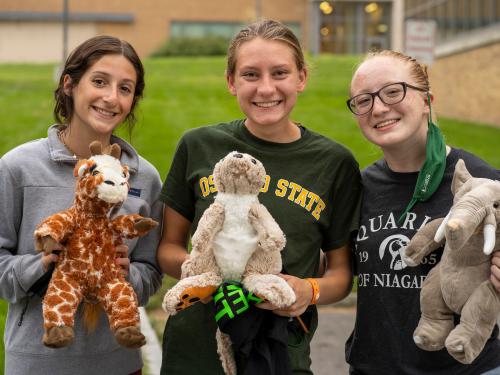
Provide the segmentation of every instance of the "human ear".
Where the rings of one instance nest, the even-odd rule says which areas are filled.
[[[236,96],[236,89],[234,85],[234,75],[226,74],[226,78],[228,89],[231,94],[231,95]]]
[[[66,74],[63,79],[63,90],[66,96],[72,96],[72,92],[73,86],[71,77],[67,74]]]
[[[306,68],[302,68],[298,73],[299,73],[299,77],[298,81],[297,90],[299,92],[303,92],[306,86],[307,82],[307,80],[308,72]]]
[[[432,95],[430,92],[425,96],[424,100],[425,106],[425,113],[429,113],[430,111],[431,102],[432,104],[434,99],[433,93]]]

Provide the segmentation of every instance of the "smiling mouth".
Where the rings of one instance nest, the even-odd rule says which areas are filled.
[[[274,100],[276,101],[260,102],[253,102],[253,104],[261,108],[268,108],[273,107],[278,105],[283,101],[281,100]]]
[[[394,124],[398,122],[400,120],[398,119],[389,119],[391,120],[386,120],[376,124],[374,127],[376,129],[381,129]]]
[[[111,112],[95,106],[92,106],[93,109],[100,114],[101,114],[107,117],[113,117],[118,113]]]

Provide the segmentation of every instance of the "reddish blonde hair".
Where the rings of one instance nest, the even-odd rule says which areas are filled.
[[[410,69],[411,76],[415,79],[415,83],[420,87],[424,89],[428,92],[430,92],[430,86],[428,74],[426,65],[418,62],[415,58],[396,51],[390,50],[380,50],[378,51],[370,51],[356,69],[357,70],[362,63],[373,58],[380,56],[393,58],[402,61],[408,65]]]

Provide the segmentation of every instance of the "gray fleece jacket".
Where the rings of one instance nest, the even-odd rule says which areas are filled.
[[[0,297],[10,302],[5,331],[5,375],[49,374],[53,375],[104,374],[126,375],[142,368],[140,350],[125,349],[119,346],[110,330],[106,316],[102,313],[96,331],[89,334],[82,326],[82,306],[78,309],[75,321],[75,340],[68,348],[52,349],[42,345],[43,322],[41,297],[28,293],[29,289],[44,273],[41,262],[41,254],[35,254],[33,233],[37,224],[46,217],[71,206],[73,201],[75,180],[72,172],[76,162],[57,137],[58,126],[52,126],[48,132],[48,137],[23,144],[4,155],[0,160]],[[122,214],[138,213],[146,217],[151,217],[161,223],[162,213],[162,203],[158,200],[161,188],[161,181],[157,171],[152,165],[138,155],[132,147],[121,139],[114,137],[111,143],[118,143],[122,149],[121,161],[130,167],[130,193],[120,210]],[[131,263],[128,278],[138,296],[139,303],[143,306],[161,285],[161,276],[156,259],[156,251],[160,236],[161,225],[144,237],[127,242]],[[22,316],[22,324],[18,325]]]

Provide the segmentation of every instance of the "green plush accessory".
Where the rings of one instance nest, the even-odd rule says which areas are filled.
[[[256,304],[261,302],[264,300],[243,288],[242,284],[235,281],[228,280],[219,286],[213,298],[216,309],[215,321],[218,322],[224,318],[223,320],[232,319],[249,309],[250,304]]]
[[[432,111],[430,101],[430,94],[427,95],[430,111],[428,121],[428,129],[426,147],[426,158],[424,164],[419,172],[413,195],[411,200],[397,222],[402,222],[406,215],[413,207],[418,202],[423,202],[428,200],[438,188],[443,178],[446,165],[446,147],[443,135],[440,130],[432,121]]]

